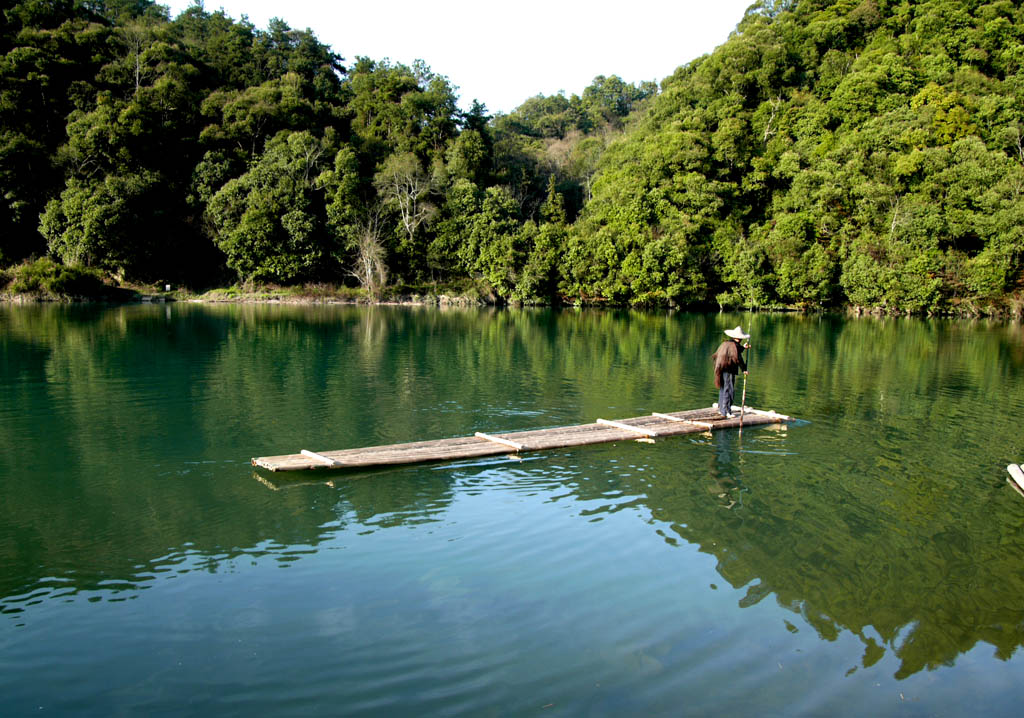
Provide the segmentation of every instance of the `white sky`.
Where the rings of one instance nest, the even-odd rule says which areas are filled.
[[[467,110],[474,98],[484,103],[490,113],[509,112],[534,95],[581,94],[597,75],[617,75],[630,84],[648,80],[659,82],[683,64],[711,51],[726,40],[753,0],[516,0],[501,3],[461,0],[398,0],[348,2],[343,0],[205,0],[206,11],[222,10],[237,21],[245,14],[258,29],[266,29],[271,17],[279,17],[295,29],[310,29],[350,65],[358,55],[410,65],[418,58],[457,87],[461,106]],[[170,9],[172,18],[194,3],[190,0],[157,0]]]

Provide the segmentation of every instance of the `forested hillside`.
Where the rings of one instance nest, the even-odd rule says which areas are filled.
[[[3,11],[0,50],[0,267],[47,255],[65,265],[97,268],[116,280],[183,283],[196,288],[235,282],[348,283],[378,294],[389,286],[472,281],[502,301],[611,303],[636,305],[855,306],[916,311],[1020,309],[1024,211],[1018,200],[1024,186],[1024,11],[1009,0],[878,0],[763,2],[753,5],[730,38],[713,53],[678,69],[658,87],[600,75],[580,95],[531,98],[509,115],[489,116],[483,105],[460,111],[456,83],[420,62],[411,67],[374,58],[346,59],[314,35],[274,20],[265,30],[195,5],[175,19],[149,0],[24,0]]]
[[[604,155],[593,198],[571,235],[569,283],[574,290],[627,299],[673,297],[685,301],[717,296],[724,302],[818,306],[841,303],[912,310],[969,309],[1002,299],[1020,288],[1024,213],[1020,200],[1024,182],[1022,76],[1024,13],[1014,2],[872,0],[837,2],[807,0],[752,7],[727,43],[664,80],[661,94],[629,135]]]

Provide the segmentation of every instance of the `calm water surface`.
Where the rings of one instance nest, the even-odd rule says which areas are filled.
[[[1020,324],[770,316],[324,307],[166,305],[118,307],[0,306],[0,710],[3,714],[292,715],[1016,715],[1024,695],[1024,500],[1005,483],[1005,464],[1024,460],[1024,336]],[[504,458],[349,473],[257,474],[249,457],[571,424],[707,406],[715,399],[709,357],[727,328],[743,322],[754,334],[747,402],[800,417],[794,425],[564,450]]]

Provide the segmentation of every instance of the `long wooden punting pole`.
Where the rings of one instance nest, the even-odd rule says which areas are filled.
[[[739,426],[740,434],[742,431],[745,412],[745,396],[746,392],[747,376],[745,372],[744,375],[743,386],[741,399],[740,422]]]
[[[497,434],[478,432],[473,435],[439,440],[331,451],[316,452],[304,449],[297,454],[252,458],[253,466],[273,471],[286,471],[367,467],[453,460],[630,440],[653,442],[655,437],[664,437],[736,427],[740,425],[741,418],[725,419],[713,408],[663,414],[659,413],[615,421],[602,419],[590,424]],[[792,418],[778,413],[746,408],[747,425],[789,422]]]
[[[745,407],[746,407],[745,400],[747,381],[747,374],[749,369],[750,359],[752,358],[752,354],[748,354],[747,368],[744,372],[743,385],[741,400],[740,420],[739,431],[741,435],[744,421]],[[748,342],[746,348],[750,350],[751,346]]]

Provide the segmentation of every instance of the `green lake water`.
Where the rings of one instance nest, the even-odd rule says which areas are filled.
[[[1024,329],[1017,323],[726,314],[170,304],[128,307],[0,305],[0,714],[21,715],[564,715],[646,715],[1016,715],[1024,695],[1024,499],[1007,486],[1005,465],[1024,460]],[[253,471],[249,457],[558,426],[702,407],[716,400],[709,357],[727,329],[741,323],[753,331],[747,403],[799,417],[794,424],[504,457],[356,472],[276,474]]]

